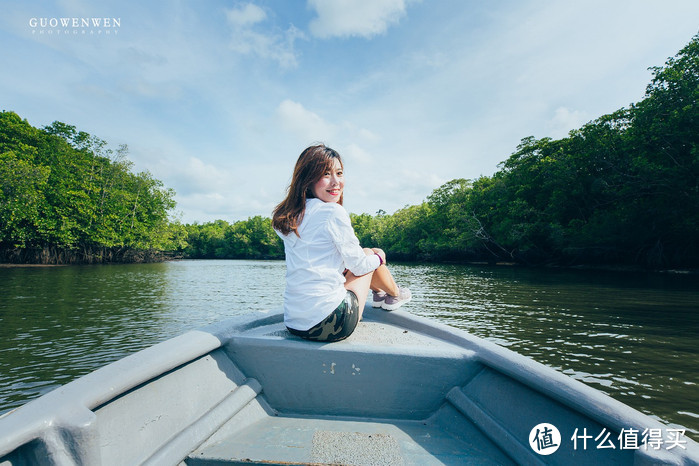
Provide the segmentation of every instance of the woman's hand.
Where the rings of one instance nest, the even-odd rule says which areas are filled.
[[[384,251],[382,249],[378,248],[371,248],[372,252],[375,254],[379,255],[379,256],[382,260],[382,265],[385,265],[387,262],[386,255]]]

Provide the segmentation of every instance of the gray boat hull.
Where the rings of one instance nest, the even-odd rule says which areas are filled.
[[[0,465],[43,464],[188,464],[192,465],[312,463],[335,464],[699,464],[699,445],[684,436],[674,447],[666,437],[669,427],[563,374],[466,332],[400,311],[390,313],[366,307],[364,319],[350,339],[330,344],[307,342],[287,333],[280,312],[260,313],[236,318],[179,336],[104,367],[0,417]],[[529,443],[534,427],[544,422],[555,426],[561,433],[555,453],[544,455]],[[664,439],[661,445],[640,444],[641,432],[662,432]],[[620,433],[635,431],[639,442],[622,444]],[[610,434],[606,445],[594,438],[605,432]]]

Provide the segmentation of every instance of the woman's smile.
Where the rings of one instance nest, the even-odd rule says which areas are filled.
[[[343,168],[338,159],[333,159],[333,164],[330,170],[326,171],[322,177],[313,185],[313,194],[319,199],[325,202],[339,202],[344,188],[344,177]]]

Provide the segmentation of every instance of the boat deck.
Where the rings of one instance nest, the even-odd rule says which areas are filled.
[[[188,456],[184,463],[191,466],[209,466],[239,464],[437,465],[470,462],[481,464],[512,464],[512,460],[479,429],[450,404],[445,402],[445,393],[471,376],[472,352],[399,327],[366,319],[347,340],[329,345],[306,342],[290,335],[281,322],[239,333],[226,349],[245,374],[259,380],[264,388],[261,395],[269,404],[251,406],[198,449]],[[276,387],[287,387],[279,393]]]
[[[346,419],[325,419],[297,417],[269,417],[256,423],[237,435],[232,435],[211,446],[193,452],[184,462],[190,466],[213,466],[237,464],[327,464],[360,465],[433,465],[473,463],[502,465],[514,463],[486,438],[473,428],[468,437],[453,435],[446,431],[441,422],[433,420],[428,422],[414,421],[366,421]]]

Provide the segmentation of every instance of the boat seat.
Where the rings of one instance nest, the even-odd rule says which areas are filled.
[[[188,456],[184,463],[194,466],[219,466],[231,464],[336,464],[428,465],[461,463],[467,458],[479,464],[511,464],[511,459],[446,400],[449,391],[468,382],[482,369],[473,351],[388,323],[372,320],[370,313],[347,340],[333,343],[310,342],[290,334],[281,321],[259,326],[233,334],[223,345],[224,351],[245,376],[258,380],[262,388],[257,401],[244,409],[205,444]]]
[[[223,345],[226,353],[245,375],[259,381],[263,388],[262,395],[273,409],[282,414],[349,416],[398,419],[425,419],[435,412],[444,401],[449,390],[456,386],[464,386],[482,367],[472,351],[389,324],[369,320],[361,321],[353,334],[345,340],[333,343],[310,342],[290,334],[282,322],[254,328],[237,334]]]

